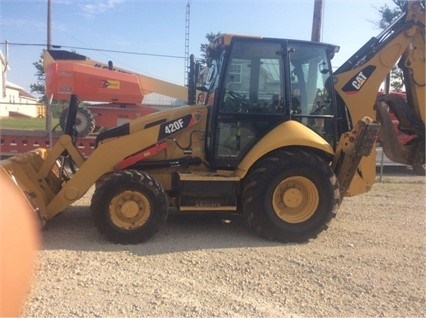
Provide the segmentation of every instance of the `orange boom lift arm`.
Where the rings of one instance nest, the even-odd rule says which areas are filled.
[[[61,100],[69,100],[72,93],[78,95],[81,100],[89,101],[108,102],[123,104],[139,104],[143,101],[144,95],[151,93],[156,93],[181,100],[186,101],[188,96],[188,92],[187,87],[182,86],[115,67],[110,60],[107,64],[92,60],[85,56],[71,52],[59,50],[45,50],[43,53],[43,63],[46,74],[46,95],[50,98]]]

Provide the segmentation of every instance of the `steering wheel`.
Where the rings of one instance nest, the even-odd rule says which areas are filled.
[[[232,111],[237,112],[243,112],[247,111],[248,107],[248,104],[245,96],[239,93],[233,91],[229,91],[228,94],[229,94],[227,102],[228,102],[227,108]]]

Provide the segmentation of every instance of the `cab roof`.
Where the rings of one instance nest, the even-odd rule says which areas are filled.
[[[233,34],[226,33],[218,35],[210,44],[209,47],[214,50],[223,49],[229,46],[234,38],[245,39],[272,39],[274,38],[260,37],[262,36],[247,35]],[[296,42],[313,43],[325,45],[333,48],[334,52],[336,53],[339,51],[340,47],[336,45],[325,43],[318,42],[314,42],[299,40],[290,40]],[[285,39],[280,39],[276,38],[276,40],[287,40]]]

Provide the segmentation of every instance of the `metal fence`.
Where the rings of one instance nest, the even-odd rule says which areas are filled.
[[[78,136],[76,140],[76,145],[85,157],[89,156],[95,147],[96,137],[99,133],[109,128],[117,126],[144,115],[164,109],[175,107],[172,103],[167,104],[149,105],[124,105],[102,104],[88,104],[80,105],[77,113],[76,124],[76,128],[78,132]],[[30,151],[39,147],[48,148],[56,142],[62,134],[64,129],[67,115],[68,105],[63,103],[59,104],[57,103],[44,106],[48,111],[44,113],[49,114],[45,120],[44,128],[34,129],[30,127],[24,128],[6,128],[0,126],[0,154],[2,158]],[[9,116],[13,116],[13,118],[23,118],[31,127],[31,120],[40,122],[42,116],[37,116],[38,119],[32,118],[24,112],[9,112]]]
[[[409,166],[396,163],[390,160],[385,154],[379,145],[376,149],[376,173],[378,182],[391,182],[397,180],[399,182],[403,181],[408,182],[422,182],[424,183],[426,179],[425,176],[425,166]]]

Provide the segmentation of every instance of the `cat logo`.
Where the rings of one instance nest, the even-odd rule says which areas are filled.
[[[367,79],[367,78],[363,73],[362,71],[361,71],[356,78],[352,83],[352,85],[355,89],[359,90],[365,82]]]
[[[342,90],[347,93],[352,94],[356,93],[361,90],[363,86],[367,81],[376,68],[375,66],[371,65],[369,65],[363,69],[356,75],[349,80],[343,87]]]

